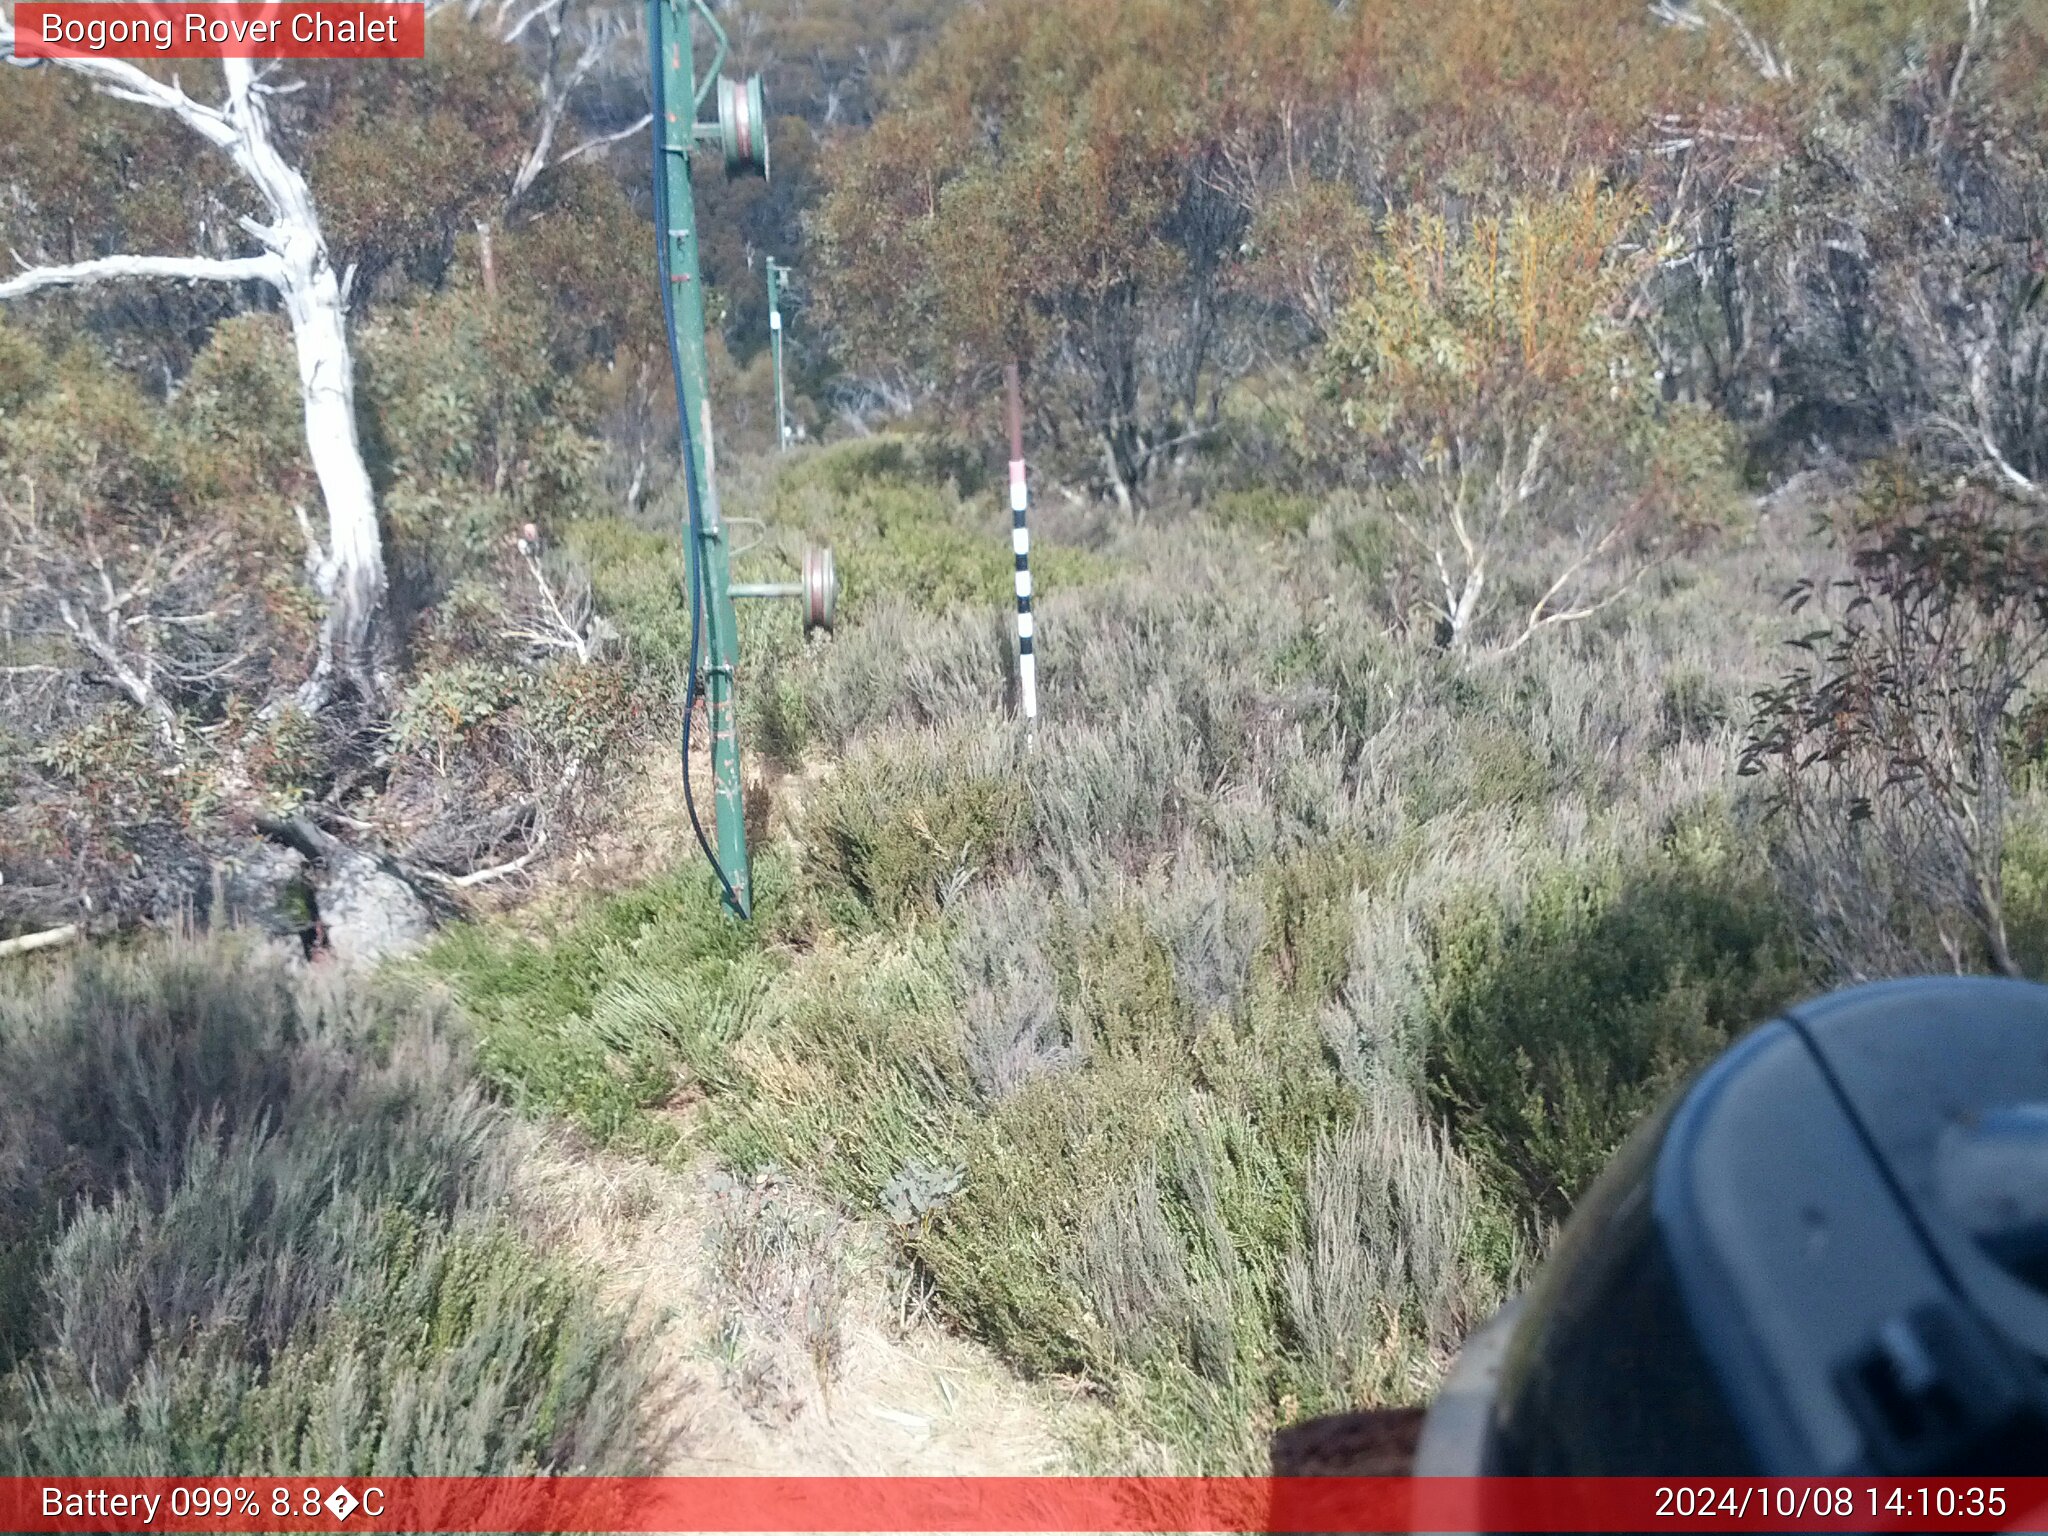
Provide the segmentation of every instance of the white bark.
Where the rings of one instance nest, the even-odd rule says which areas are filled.
[[[501,631],[504,638],[517,639],[546,649],[567,650],[587,665],[593,658],[592,606],[587,581],[578,579],[566,584],[559,597],[549,580],[533,546],[524,536],[518,541],[519,550],[535,583],[540,602],[539,611],[525,615],[514,626]]]
[[[602,9],[580,8],[574,0],[496,0],[499,35],[507,44],[516,44],[538,21],[544,32],[538,85],[542,105],[533,143],[515,173],[504,204],[507,210],[518,203],[547,169],[637,135],[652,121],[648,114],[626,128],[589,138],[558,155],[554,145],[579,86],[611,56],[628,31],[620,16]],[[469,13],[473,20],[484,9],[480,0],[470,0]]]
[[[66,924],[58,927],[0,941],[0,958],[6,958],[63,944],[78,938],[80,930],[77,924]]]
[[[262,281],[275,286],[282,278],[282,267],[270,256],[226,260],[192,257],[118,255],[73,264],[32,268],[0,283],[0,299],[20,298],[46,288],[87,285],[125,279],[156,279],[217,282]]]
[[[1699,0],[1705,10],[1694,9],[1689,0],[1655,0],[1649,9],[1652,17],[1666,24],[1693,30],[1704,30],[1710,22],[1709,12],[1725,21],[1735,33],[1739,45],[1763,80],[1794,83],[1795,77],[1790,60],[1775,50],[1754,32],[1735,9],[1724,0]]]
[[[637,137],[652,124],[652,114],[644,114],[624,128],[586,139],[555,157],[550,165],[563,165],[586,154],[599,151],[623,140]]]
[[[452,876],[435,870],[421,870],[420,873],[452,889],[465,889],[523,871],[544,851],[548,833],[543,829],[537,835],[527,852],[505,863],[458,876]]]
[[[347,344],[342,284],[331,262],[309,185],[274,146],[265,96],[249,60],[223,59],[226,101],[211,106],[119,59],[78,58],[51,61],[89,78],[102,94],[167,113],[228,157],[263,202],[269,220],[243,219],[243,227],[263,248],[263,254],[239,259],[125,255],[63,266],[34,267],[0,283],[0,300],[48,288],[141,278],[198,281],[263,281],[277,291],[290,322],[296,351],[307,447],[327,512],[328,542],[312,576],[326,604],[321,661],[302,701],[312,707],[325,701],[337,666],[366,695],[382,690],[374,673],[377,625],[386,592],[386,573],[374,495],[356,431],[352,360]],[[13,26],[0,15],[0,45],[13,45]]]
[[[1436,471],[1438,515],[1424,527],[1397,510],[1393,521],[1431,563],[1440,595],[1432,610],[1449,649],[1468,649],[1486,600],[1497,557],[1506,558],[1508,543],[1543,486],[1550,429],[1547,424],[1532,430],[1516,451],[1520,433],[1510,426],[1502,431],[1490,495],[1477,491],[1468,446],[1462,438]],[[1644,503],[1640,500],[1604,524],[1584,532],[1581,547],[1531,607],[1518,636],[1491,654],[1510,656],[1543,631],[1588,619],[1626,596],[1643,572],[1611,575],[1604,595],[1575,597],[1596,567],[1604,573],[1625,545]]]
[[[95,625],[89,613],[75,609],[68,599],[59,599],[58,610],[61,620],[81,649],[98,661],[125,695],[150,718],[160,744],[174,753],[182,743],[182,733],[176,713],[149,677],[130,665],[115,643],[121,624],[117,609],[109,602],[109,621],[104,631]]]
[[[507,201],[514,204],[526,194],[550,164],[555,139],[568,112],[574,90],[602,58],[607,41],[600,35],[588,37],[574,62],[564,72],[558,67],[563,28],[562,11],[556,10],[551,24],[547,58],[540,82],[542,105],[534,142],[516,172]]]

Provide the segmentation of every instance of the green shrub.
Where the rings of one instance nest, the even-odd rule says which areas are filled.
[[[1519,909],[1504,912],[1489,894],[1452,899],[1429,933],[1431,1040],[1430,1067],[1437,1096],[1510,1205],[1541,1219],[1561,1217],[1642,1114],[1743,1030],[1767,1017],[1801,988],[1790,933],[1766,874],[1708,838],[1685,839],[1631,868],[1616,860],[1553,867],[1534,878]]]
[[[1308,1166],[1302,1242],[1288,1256],[1283,1279],[1287,1322],[1299,1346],[1303,1379],[1313,1401],[1330,1407],[1409,1396],[1432,1360],[1446,1357],[1499,1300],[1498,1277],[1473,1261],[1485,1236],[1484,1199],[1470,1168],[1443,1140],[1436,1128],[1407,1113],[1399,1102],[1382,1099],[1370,1102],[1364,1115],[1319,1140]]]
[[[1267,536],[1305,533],[1317,509],[1317,502],[1308,496],[1264,488],[1225,491],[1210,502],[1210,512],[1220,524]]]
[[[531,296],[495,302],[475,288],[452,286],[381,313],[360,329],[357,345],[368,430],[366,444],[381,475],[421,488],[463,488],[503,495],[527,512],[560,514],[579,511],[589,491],[597,444],[581,430],[590,416],[577,381],[563,375],[546,344],[547,314]]]
[[[1113,712],[1093,715],[1077,710],[1062,731],[1060,752],[1036,756],[1024,781],[1030,796],[1030,823],[1035,848],[1047,863],[1072,865],[1099,862],[1113,868],[1174,845],[1198,814],[1204,798],[1205,756],[1228,754],[1227,741],[1203,735],[1185,696],[1177,698],[1171,684],[1162,684],[1119,701]]]
[[[1671,745],[1705,739],[1730,721],[1734,713],[1727,691],[1713,678],[1703,671],[1686,669],[1673,672],[1665,681],[1659,711],[1663,741]]]
[[[545,945],[485,925],[452,929],[423,957],[423,966],[457,984],[471,1017],[479,1070],[519,1105],[563,1114],[598,1142],[665,1156],[681,1145],[678,1125],[653,1112],[681,1098],[732,1085],[729,1046],[774,968],[755,931],[728,918],[707,874],[694,865],[671,877],[604,902]],[[786,879],[776,859],[761,856],[754,863],[756,923],[772,934],[779,919]]]
[[[425,672],[414,678],[399,700],[391,724],[392,744],[402,752],[420,752],[432,760],[438,772],[447,773],[450,753],[460,749],[474,731],[515,701],[518,678],[510,669],[477,662],[460,662],[438,671]]]
[[[1560,787],[1560,773],[1528,733],[1493,700],[1478,701],[1436,727],[1436,753],[1416,756],[1404,781],[1403,808],[1418,820],[1488,808],[1531,810],[1546,804]]]
[[[1283,1357],[1272,1257],[1297,1239],[1301,1205],[1285,1148],[1234,1109],[1189,1106],[1136,1171],[1086,1201],[1064,1269],[1085,1305],[1083,1338],[1107,1370],[1121,1375],[1154,1424],[1192,1452],[1193,1465],[1219,1470],[1256,1464],[1263,1432],[1271,1424],[1273,1386],[1287,1379],[1296,1362]]]
[[[1135,906],[1119,906],[1096,916],[1093,923],[1079,932],[1054,937],[1055,952],[1072,960],[1058,968],[1069,973],[1064,1010],[1072,1020],[1067,1031],[1086,1059],[1101,1061],[1126,1056],[1145,1058],[1166,1065],[1184,1056],[1190,1044],[1192,1017],[1175,984],[1169,953]]]
[[[842,951],[819,951],[766,990],[730,1051],[732,1098],[713,1107],[708,1134],[728,1160],[747,1172],[769,1167],[805,1170],[857,1213],[877,1212],[884,1187],[910,1164],[941,1168],[957,1162],[957,1110],[973,1098],[970,1069],[956,1031],[953,993],[943,950],[928,938],[909,942],[857,941]]]
[[[284,803],[296,803],[307,794],[321,768],[319,725],[304,712],[294,707],[281,710],[270,719],[258,721],[248,734],[247,762],[251,778]]]
[[[2037,979],[2048,977],[2048,824],[2043,821],[2039,802],[2025,806],[2007,837],[2004,853],[2005,911],[2012,952],[2024,975]]]
[[[43,349],[29,335],[0,321],[0,412],[16,411],[47,388],[51,362]]]
[[[1010,589],[1013,566],[1009,542],[988,512],[974,517],[944,493],[885,483],[871,486],[839,509],[837,521],[850,535],[841,565],[845,610],[851,622],[884,596],[899,596],[926,612],[942,612],[954,605],[997,602]]]
[[[1400,538],[1394,520],[1383,511],[1355,510],[1333,520],[1332,542],[1340,567],[1356,573],[1357,579],[1372,589],[1382,586],[1395,566],[1400,553]]]
[[[1363,1098],[1339,1077],[1308,1000],[1282,981],[1274,950],[1258,945],[1259,908],[1230,911],[1252,933],[1240,961],[1188,971],[1206,883],[1161,879],[1077,896],[1025,875],[966,892],[934,922],[872,934],[805,954],[761,996],[732,1048],[733,1090],[708,1106],[713,1142],[738,1167],[803,1169],[857,1213],[880,1214],[916,1170],[958,1170],[958,1180],[898,1232],[947,1314],[1031,1372],[1083,1374],[1113,1387],[1135,1422],[1175,1447],[1176,1464],[1223,1471],[1250,1468],[1284,1397],[1336,1407],[1353,1386],[1379,1401],[1426,1394],[1458,1328],[1498,1293],[1502,1222],[1442,1139],[1421,1125],[1410,1097],[1383,1083]],[[1364,1112],[1383,1117],[1413,1170],[1429,1159],[1450,1159],[1418,1201],[1450,1180],[1471,1196],[1437,1221],[1443,1200],[1415,1211],[1443,1239],[1416,1259],[1431,1268],[1428,1288],[1403,1271],[1386,1286],[1394,1311],[1332,1312],[1345,1293],[1309,1215],[1315,1157]],[[1321,892],[1349,918],[1350,879],[1274,876],[1271,889]],[[1348,1331],[1345,1359],[1379,1364],[1333,1375],[1303,1341]],[[1322,1321],[1305,1333],[1290,1321],[1289,1283]]]
[[[742,603],[738,611],[739,645],[746,666],[738,701],[741,737],[747,755],[792,768],[800,766],[817,730],[811,696],[819,653],[837,642],[830,640],[807,641],[802,632],[801,617],[794,602],[778,601]]]
[[[984,453],[964,442],[932,436],[882,436],[845,442],[816,450],[797,471],[796,481],[814,481],[835,496],[852,496],[880,482],[955,488],[960,495],[971,496],[985,490],[988,478]]]
[[[979,872],[1009,857],[1021,844],[1026,825],[1025,783],[993,760],[982,761],[935,737],[890,754],[864,753],[851,758],[816,793],[803,817],[812,876],[821,884],[836,914],[856,923],[899,920],[936,910]]]
[[[92,346],[82,341],[48,355],[19,339],[13,345],[14,353],[37,355],[21,382],[10,381],[9,391],[18,402],[0,417],[0,463],[10,472],[9,496],[21,494],[23,478],[34,481],[34,505],[39,518],[63,527],[75,520],[113,515],[141,525],[172,510],[183,488],[178,441],[141,389]]]
[[[1170,1129],[1183,1089],[1173,1068],[1130,1055],[1078,1073],[1042,1077],[1024,1084],[961,1135],[958,1160],[966,1169],[965,1188],[911,1247],[936,1278],[941,1302],[972,1331],[1032,1372],[1066,1372],[1103,1364],[1081,1295],[1056,1258],[1071,1251],[1085,1206],[1153,1157]]]
[[[1233,1016],[1245,1005],[1261,951],[1267,941],[1267,914],[1258,891],[1195,850],[1184,850],[1176,858],[1168,886],[1148,903],[1147,924],[1163,944],[1181,1005],[1194,1017]]]
[[[764,513],[770,524],[834,546],[842,587],[840,610],[845,626],[859,625],[879,606],[901,601],[926,614],[942,614],[961,606],[1010,607],[1014,571],[1007,507],[986,491],[984,474],[952,451],[927,439],[884,438],[834,446],[794,462],[773,484]],[[1034,550],[1034,576],[1039,592],[1052,593],[1100,580],[1111,569],[1106,559],[1085,549],[1042,540]]]
[[[1275,861],[1268,869],[1266,906],[1271,965],[1284,987],[1313,1007],[1331,999],[1348,974],[1353,926],[1353,900],[1364,875],[1364,858],[1358,850],[1336,843],[1306,848]]]
[[[680,533],[640,530],[616,519],[592,518],[570,524],[563,539],[588,567],[596,609],[618,628],[651,678],[680,683],[687,663],[690,637],[687,601],[687,569]]]
[[[585,1277],[538,1254],[492,1210],[504,1193],[500,1119],[476,1093],[439,1010],[385,988],[335,979],[293,981],[281,963],[226,943],[87,955],[45,974],[14,977],[0,994],[0,1405],[0,1470],[14,1474],[457,1473],[626,1470],[637,1464],[633,1399],[645,1373],[621,1323],[592,1305]]]
[[[213,500],[231,497],[272,497],[302,501],[311,513],[318,494],[307,453],[295,355],[288,327],[281,315],[252,313],[229,318],[214,327],[168,413],[181,443],[184,474],[196,492]]]

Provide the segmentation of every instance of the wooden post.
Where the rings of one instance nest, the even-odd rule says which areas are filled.
[[[495,301],[498,296],[498,288],[494,257],[492,225],[489,220],[479,220],[476,225],[478,239],[480,268],[485,294],[488,299]]]

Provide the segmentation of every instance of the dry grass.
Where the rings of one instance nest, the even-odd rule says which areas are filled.
[[[1091,1436],[1094,1413],[1064,1393],[1023,1384],[981,1349],[954,1337],[917,1304],[917,1292],[874,1227],[852,1223],[784,1182],[739,1183],[703,1163],[680,1171],[534,1134],[519,1159],[513,1189],[519,1218],[549,1244],[586,1262],[603,1277],[604,1294],[650,1330],[657,1359],[657,1386],[643,1401],[656,1468],[670,1474],[776,1475],[796,1469],[847,1474],[968,1475],[1058,1470],[1067,1445]],[[821,1372],[817,1346],[829,1340],[832,1352]]]
[[[1488,1315],[1501,1299],[1501,1289],[1473,1275],[1465,1260],[1475,1241],[1480,1197],[1475,1176],[1437,1130],[1391,1094],[1381,1094],[1348,1127],[1326,1135],[1312,1156],[1307,1175],[1308,1237],[1287,1260],[1283,1277],[1288,1319],[1328,1401],[1411,1401],[1426,1395],[1468,1329]]]

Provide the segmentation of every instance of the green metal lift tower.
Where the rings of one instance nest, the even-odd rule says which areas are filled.
[[[730,578],[731,550],[718,502],[714,438],[708,389],[704,299],[692,185],[692,154],[699,146],[721,150],[727,176],[769,171],[767,124],[760,77],[737,84],[721,75],[729,42],[707,0],[647,0],[658,158],[656,194],[666,315],[675,367],[691,501],[689,565],[692,611],[701,617],[705,679],[712,737],[716,847],[714,859],[728,909],[743,918],[753,909],[735,695],[737,640],[734,597],[798,597],[805,602],[805,629],[831,628],[837,581],[829,551],[806,552],[802,583],[734,587]],[[710,67],[700,80],[696,68],[697,23],[701,18],[716,45]],[[704,101],[716,90],[716,121],[698,121]]]

